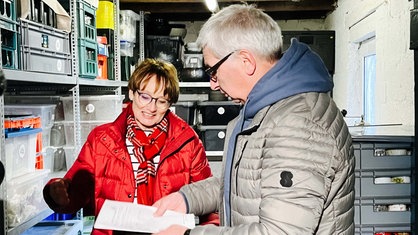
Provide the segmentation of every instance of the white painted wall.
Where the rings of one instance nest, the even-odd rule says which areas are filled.
[[[415,125],[414,108],[414,82],[413,51],[409,50],[410,36],[410,11],[413,7],[413,1],[405,0],[339,0],[337,9],[325,21],[326,28],[336,30],[336,55],[334,80],[335,86],[333,94],[336,102],[341,109],[356,110],[355,106],[358,101],[355,96],[360,95],[358,89],[361,85],[361,78],[355,75],[356,66],[360,63],[355,61],[358,42],[372,34],[376,37],[375,42],[376,46],[377,66],[376,99],[376,123],[401,123],[405,125]]]
[[[323,20],[299,20],[277,21],[283,30],[336,30],[336,50],[335,73],[333,79],[335,84],[333,94],[336,102],[340,109],[346,109],[351,116],[359,116],[361,112],[358,108],[361,101],[361,94],[362,78],[357,75],[362,61],[358,61],[357,52],[359,42],[372,35],[376,37],[375,44],[377,56],[376,111],[376,124],[393,123],[401,123],[405,125],[415,125],[414,108],[414,72],[413,51],[409,50],[410,34],[410,11],[413,7],[413,1],[407,0],[338,0],[338,5],[335,11]],[[204,22],[180,22],[186,24],[188,32],[184,42],[190,42],[195,40],[201,26]]]

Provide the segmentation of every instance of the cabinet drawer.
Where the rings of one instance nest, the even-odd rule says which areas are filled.
[[[360,214],[359,212],[360,217],[359,221],[362,225],[371,224],[387,224],[387,225],[391,224],[396,225],[403,224],[407,224],[411,223],[411,211],[384,211],[380,212],[378,211],[374,211],[374,206],[372,205],[362,205],[360,208]]]
[[[354,143],[353,145],[355,149],[356,163],[356,169],[367,170],[392,169],[407,169],[411,168],[412,162],[412,158],[411,143]]]
[[[376,182],[377,177],[378,178],[386,177],[390,178],[401,177],[410,175],[410,171],[395,171],[391,172],[361,172],[361,178],[356,177],[355,185],[356,193],[355,193],[356,197],[411,197],[411,183],[390,183],[392,182],[382,183]]]

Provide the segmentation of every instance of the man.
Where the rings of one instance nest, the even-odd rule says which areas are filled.
[[[282,41],[281,30],[273,19],[253,6],[244,4],[228,6],[211,17],[202,27],[197,42],[202,48],[205,62],[209,67],[207,71],[211,77],[211,88],[221,92],[243,106],[239,116],[228,124],[224,153],[224,171],[221,179],[212,178],[182,187],[180,191],[167,196],[154,204],[158,209],[155,215],[162,215],[166,209],[175,210],[199,215],[219,210],[221,226],[198,226],[191,230],[175,224],[157,235],[203,234],[270,235],[287,234],[354,234],[354,157],[351,136],[340,112],[329,94],[334,86],[322,60],[304,44],[292,39],[290,48],[282,55]]]

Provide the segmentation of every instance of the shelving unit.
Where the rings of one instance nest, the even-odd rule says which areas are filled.
[[[5,145],[4,114],[5,96],[16,95],[42,95],[61,96],[68,95],[72,96],[74,115],[74,154],[77,154],[82,147],[80,129],[80,95],[96,95],[101,94],[122,95],[122,88],[127,86],[127,82],[121,81],[119,68],[120,64],[119,53],[120,48],[118,34],[114,33],[114,68],[115,76],[114,80],[102,80],[81,78],[80,75],[78,37],[76,9],[77,0],[69,0],[69,5],[71,21],[71,35],[70,39],[71,57],[71,75],[24,71],[10,68],[4,68],[3,71],[7,80],[7,91],[4,95],[0,96],[0,129],[1,133],[0,144],[0,159],[4,164],[5,160]],[[8,225],[6,212],[8,204],[6,199],[7,193],[6,180],[0,185],[0,217],[4,222],[0,224],[0,234],[15,235],[22,233],[53,213],[51,209],[45,209],[24,222],[12,227]],[[114,0],[114,12],[115,31],[119,29],[119,0]],[[82,211],[79,211],[77,218],[82,217]]]

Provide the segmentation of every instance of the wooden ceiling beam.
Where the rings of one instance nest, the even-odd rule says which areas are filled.
[[[188,20],[204,20],[208,18],[210,14],[203,1],[191,0],[120,0],[120,8],[133,10],[137,12],[140,11],[149,12],[153,15],[160,16],[169,20],[181,19]],[[313,19],[324,18],[329,13],[336,9],[336,0],[261,0],[253,1],[255,0],[246,2],[250,4],[255,4],[276,19]],[[241,2],[240,0],[219,0],[219,4],[220,8],[236,3]]]

